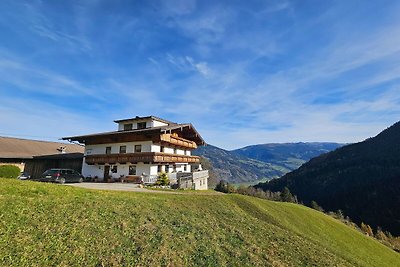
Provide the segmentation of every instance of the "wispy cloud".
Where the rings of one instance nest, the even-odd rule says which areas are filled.
[[[359,141],[377,133],[398,119],[400,114],[400,70],[398,64],[400,57],[399,5],[394,2],[390,5],[383,5],[373,0],[354,10],[352,1],[309,5],[288,1],[279,1],[235,3],[192,1],[163,1],[155,3],[111,3],[99,1],[87,1],[60,5],[38,1],[23,5],[9,2],[10,8],[0,11],[0,29],[4,33],[0,39],[0,89],[3,111],[19,119],[29,112],[29,119],[39,125],[30,127],[34,136],[46,132],[44,125],[56,123],[59,116],[70,124],[79,124],[80,115],[89,132],[113,127],[111,120],[128,116],[153,114],[176,121],[192,122],[204,136],[207,142],[227,148],[232,148],[255,143],[295,141],[331,141],[348,142]],[[60,113],[41,115],[40,106],[52,109],[59,105]],[[3,120],[15,131],[25,131],[9,120]],[[20,111],[9,102],[14,98],[25,108]],[[49,99],[69,99],[53,105],[48,103]],[[371,21],[372,10],[381,14]],[[70,134],[66,125],[61,136]],[[99,126],[102,120],[106,126]],[[84,132],[84,125],[78,130]]]
[[[203,75],[203,76],[207,76],[210,74],[210,70],[207,63],[205,62],[196,62],[192,57],[188,56],[180,57],[170,55],[172,54],[167,54],[166,58],[168,62],[172,64],[180,71],[186,72],[191,71],[195,71]]]

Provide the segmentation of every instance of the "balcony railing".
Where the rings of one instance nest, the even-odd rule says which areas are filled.
[[[193,156],[174,154],[165,153],[159,152],[141,152],[139,153],[133,153],[111,154],[103,154],[89,155],[85,156],[85,162],[90,165],[97,164],[113,164],[120,163],[120,164],[144,162],[155,163],[199,163],[201,159],[197,156]]]
[[[143,178],[143,183],[146,184],[152,184],[156,183],[156,182],[158,178],[158,176],[156,175],[145,175],[141,177]]]
[[[192,141],[176,136],[169,134],[163,134],[160,136],[160,140],[162,143],[166,143],[181,147],[186,148],[192,149],[196,149],[197,147],[196,143]]]

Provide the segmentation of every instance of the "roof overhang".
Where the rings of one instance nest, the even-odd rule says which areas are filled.
[[[148,128],[144,129],[137,129],[125,131],[117,131],[98,133],[86,135],[66,137],[63,137],[62,140],[66,140],[71,142],[76,141],[84,144],[96,142],[95,139],[100,139],[105,140],[100,143],[110,143],[119,142],[119,140],[129,141],[130,138],[136,141],[145,141],[163,133],[177,133],[181,132],[181,136],[186,139],[193,141],[198,145],[207,145],[203,139],[197,131],[192,124],[176,124],[174,125]]]

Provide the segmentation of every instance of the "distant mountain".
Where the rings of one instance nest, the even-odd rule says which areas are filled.
[[[322,142],[312,142],[308,143],[301,142],[297,143],[276,143],[255,145],[249,146],[232,151],[237,154],[261,161],[275,164],[290,170],[294,170],[310,159],[312,158],[331,151],[341,146],[343,144]]]
[[[232,183],[253,182],[263,179],[271,179],[279,177],[292,170],[297,168],[312,157],[332,150],[342,145],[332,143],[289,143],[285,144],[269,144],[255,145],[231,151],[226,150],[210,145],[196,149],[193,154],[201,156],[205,158],[210,162],[212,169],[211,175],[212,181],[217,182],[222,179]]]
[[[234,153],[234,152],[225,150],[208,144],[207,146],[196,149],[193,154],[201,156],[209,160],[212,166],[212,171],[215,176],[215,181],[224,180],[234,183],[247,182],[251,182],[266,178],[272,179],[273,178],[279,177],[288,171],[272,164],[256,160]]]
[[[267,183],[260,183],[257,187],[274,191],[280,191],[286,186],[302,201],[307,204],[313,200],[327,210],[336,210],[340,209],[357,223],[363,222],[375,227],[380,226],[396,235],[400,235],[400,121],[375,137],[356,144],[348,145],[313,159],[296,170],[279,179],[275,179]]]

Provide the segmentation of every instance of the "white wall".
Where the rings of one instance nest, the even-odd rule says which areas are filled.
[[[174,149],[173,148],[165,147],[164,148],[164,153],[168,153],[173,154],[174,153]]]
[[[195,190],[207,190],[208,188],[208,178],[201,178],[199,179],[195,179],[194,182],[195,186],[194,187]]]
[[[85,154],[86,156],[89,149],[91,154],[91,155],[100,154],[105,154],[106,148],[107,147],[111,146],[111,154],[118,154],[120,149],[120,146],[126,146],[126,153],[134,153],[134,146],[137,145],[142,145],[142,152],[152,152],[152,141],[144,141],[140,142],[132,142],[122,143],[104,144],[90,145],[86,145],[85,150]]]
[[[151,126],[152,127],[157,127],[169,125],[167,124],[166,123],[155,120],[153,120]]]
[[[195,186],[194,189],[197,190],[207,190],[208,188],[208,179],[202,178],[204,179],[199,179],[194,181]]]
[[[181,149],[177,149],[176,152],[176,154],[183,155],[185,155],[185,151]]]
[[[150,165],[148,164],[140,163],[136,163],[138,164],[133,164],[131,165],[136,165],[136,175],[140,176],[141,175],[144,173],[147,175],[148,175],[150,171],[149,168]],[[130,173],[127,171],[126,175],[127,175]]]
[[[160,152],[160,145],[152,144],[151,147],[151,152]]]
[[[97,165],[89,165],[84,162],[83,161],[82,170],[82,175],[85,177],[90,176],[94,178],[96,176],[103,180],[104,177],[104,166],[100,165],[96,166]]]
[[[148,119],[144,119],[142,120],[136,120],[126,121],[118,123],[118,129],[119,131],[123,131],[124,129],[124,125],[127,124],[132,124],[132,129],[138,129],[137,124],[142,122],[146,122],[146,128],[157,127],[169,125],[165,123],[160,121]]]
[[[158,175],[158,165],[150,165],[150,175]]]

